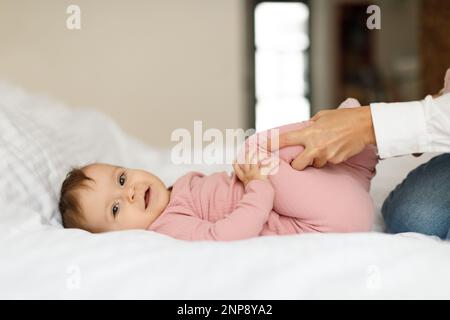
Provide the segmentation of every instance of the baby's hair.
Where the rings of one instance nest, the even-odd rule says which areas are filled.
[[[79,193],[78,195],[79,190],[89,187],[86,183],[88,181],[95,181],[83,172],[83,168],[75,167],[67,174],[65,179],[62,184],[59,203],[59,210],[61,214],[64,228],[80,228],[84,230],[81,204],[78,199]]]

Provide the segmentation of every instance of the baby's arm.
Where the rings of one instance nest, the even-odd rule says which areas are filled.
[[[271,184],[266,175],[262,174],[261,169],[265,166],[256,160],[256,152],[251,151],[245,154],[245,160],[242,164],[234,163],[235,176],[231,179],[238,179],[243,183],[245,192],[234,210],[224,218],[213,223],[196,217],[179,215],[173,215],[173,219],[178,219],[174,225],[177,225],[177,233],[174,237],[189,240],[210,240],[223,241],[238,240],[255,237],[259,235],[268,219],[270,213],[273,207],[275,192]]]
[[[239,240],[256,237],[261,233],[264,225],[267,221],[273,206],[274,196],[274,190],[270,182],[256,179],[250,181],[245,187],[245,193],[235,209],[224,218],[215,222],[210,222],[196,217],[179,214],[172,214],[170,225],[176,225],[175,233],[172,228],[168,233],[175,238],[186,240],[207,240],[226,241]]]

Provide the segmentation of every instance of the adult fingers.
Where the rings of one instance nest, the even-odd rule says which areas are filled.
[[[301,153],[292,161],[291,166],[295,169],[300,171],[305,169],[307,166],[311,165],[314,159],[314,153],[308,149],[306,149]]]
[[[313,161],[313,166],[316,168],[321,168],[326,165],[327,161],[327,159],[323,156],[316,156]]]
[[[271,139],[268,140],[268,148],[270,151],[274,151],[288,146],[305,145],[306,138],[309,133],[309,132],[308,128],[304,128],[300,130],[290,131],[279,135],[278,139],[277,140],[279,141],[274,141]]]

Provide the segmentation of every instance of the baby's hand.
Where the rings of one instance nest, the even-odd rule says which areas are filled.
[[[261,180],[269,181],[267,173],[268,174],[269,170],[263,170],[267,167],[270,166],[270,162],[268,158],[262,159],[262,161],[258,161],[258,157],[256,156],[257,152],[248,152],[246,155],[245,163],[241,165],[236,162],[233,163],[233,167],[236,175],[239,179],[245,186],[251,181],[256,179]]]

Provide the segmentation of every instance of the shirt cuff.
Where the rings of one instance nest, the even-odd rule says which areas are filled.
[[[377,145],[380,158],[385,158],[424,151],[429,143],[427,133],[424,109],[424,102],[420,101],[415,102],[393,103],[374,103],[370,105]]]

